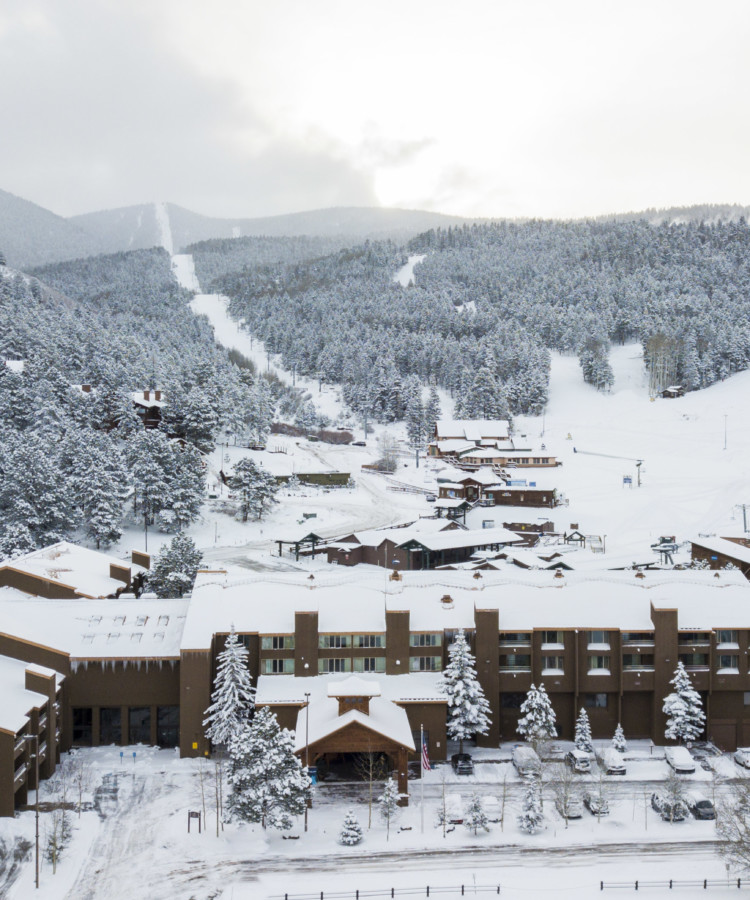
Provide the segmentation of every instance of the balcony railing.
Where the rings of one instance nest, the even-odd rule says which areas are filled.
[[[499,666],[499,673],[531,672],[531,666],[529,665],[527,666]]]

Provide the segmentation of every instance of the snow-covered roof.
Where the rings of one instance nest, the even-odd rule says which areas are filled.
[[[299,677],[292,675],[260,675],[257,685],[256,703],[263,705],[304,705],[306,701],[305,694],[309,692],[311,701],[329,697],[329,690],[349,680],[352,676],[327,674],[307,677]],[[385,676],[366,673],[357,675],[359,681],[378,685],[382,697],[400,704],[430,702],[445,703],[442,673],[421,672]]]
[[[124,560],[68,542],[63,541],[16,558],[0,563],[0,569],[5,568],[25,573],[72,590],[85,597],[96,598],[113,595],[125,586],[125,581],[110,577],[110,566],[129,569],[132,577],[138,573],[147,571],[144,568]]]
[[[7,359],[4,362],[7,369],[15,374],[19,374],[23,373],[25,366],[25,360]]]
[[[487,438],[505,439],[509,437],[509,430],[510,426],[508,420],[492,420],[470,419],[465,420],[443,419],[436,422],[436,432],[438,439],[453,438],[463,438],[473,441],[477,441]]]
[[[356,710],[350,710],[339,716],[339,702],[333,697],[311,701],[308,708],[299,711],[297,718],[294,750],[298,752],[353,724],[359,725],[403,746],[412,751],[415,749],[410,725],[406,711],[395,703],[382,697],[372,697],[369,706],[369,714]]]
[[[435,534],[419,534],[410,536],[409,540],[414,540],[430,550],[436,551],[454,548],[479,547],[494,544],[501,544],[518,543],[524,540],[516,534],[501,527],[495,528],[445,531]]]
[[[163,393],[160,394],[161,399],[155,399],[155,392],[142,390],[131,393],[132,402],[145,408],[163,408],[167,404]],[[145,392],[149,394],[149,397],[144,397]]]
[[[484,459],[492,459],[505,458],[511,455],[508,450],[500,450],[494,447],[473,447],[459,453],[461,457]]]
[[[311,581],[306,573],[253,573],[240,568],[221,573],[198,573],[182,639],[182,649],[209,649],[213,633],[227,633],[233,622],[238,632],[265,634],[289,634],[295,631],[295,612],[317,613],[319,633],[385,632],[385,610],[409,611],[411,631],[432,631],[475,627],[475,609],[498,609],[501,630],[532,630],[536,628],[591,628],[631,630],[652,630],[650,607],[677,609],[679,627],[704,629],[750,627],[750,583],[738,572],[655,570],[638,579],[632,571],[567,572],[561,579],[546,570],[525,570],[505,565],[500,571],[484,571],[478,580],[471,571],[405,571],[397,582],[383,577],[383,570],[357,568],[316,573]],[[454,601],[450,605],[440,602],[445,593]]]
[[[179,659],[181,637],[189,600],[99,599],[83,599],[53,600],[26,597],[21,600],[0,594],[0,633],[22,639],[66,653],[73,660],[128,659]]]
[[[450,438],[431,442],[430,446],[435,446],[438,450],[440,454],[449,454],[454,453],[459,455],[463,452],[472,449],[476,449],[476,445],[461,438]]]
[[[750,564],[750,548],[744,546],[728,539],[719,537],[703,538],[690,538],[691,543],[711,552],[734,558],[746,564]]]
[[[434,503],[435,508],[454,509],[462,506],[468,504],[468,500],[461,498],[438,498]]]
[[[340,681],[329,682],[328,693],[328,697],[373,697],[380,696],[382,692],[379,681],[366,680],[355,675],[352,675]]]
[[[0,729],[15,734],[25,726],[28,720],[28,714],[31,710],[42,706],[48,699],[45,694],[26,689],[26,670],[32,670],[41,674],[58,676],[57,684],[62,682],[63,676],[49,669],[30,665],[25,662],[0,655],[0,684],[3,688],[0,692]]]

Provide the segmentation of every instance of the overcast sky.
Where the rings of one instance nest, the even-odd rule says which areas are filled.
[[[706,202],[750,202],[750,1],[647,0],[255,0],[0,0],[0,187],[64,215],[164,199],[212,216],[257,216],[339,205],[377,205],[427,209],[464,215],[568,217]]]

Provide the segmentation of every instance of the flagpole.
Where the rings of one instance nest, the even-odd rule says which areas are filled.
[[[423,723],[420,726],[420,775],[421,797],[420,803],[421,823],[421,833],[424,834],[424,734]]]

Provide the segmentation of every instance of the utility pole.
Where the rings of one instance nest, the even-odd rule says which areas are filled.
[[[742,509],[743,517],[743,533],[748,533],[747,516],[747,511],[750,504],[737,504],[736,507]]]
[[[305,734],[306,739],[305,746],[305,765],[309,776],[309,713],[310,691],[304,694],[306,702],[306,711]],[[310,803],[309,799],[305,806],[304,823],[304,831],[307,832],[308,828],[308,810]]]

